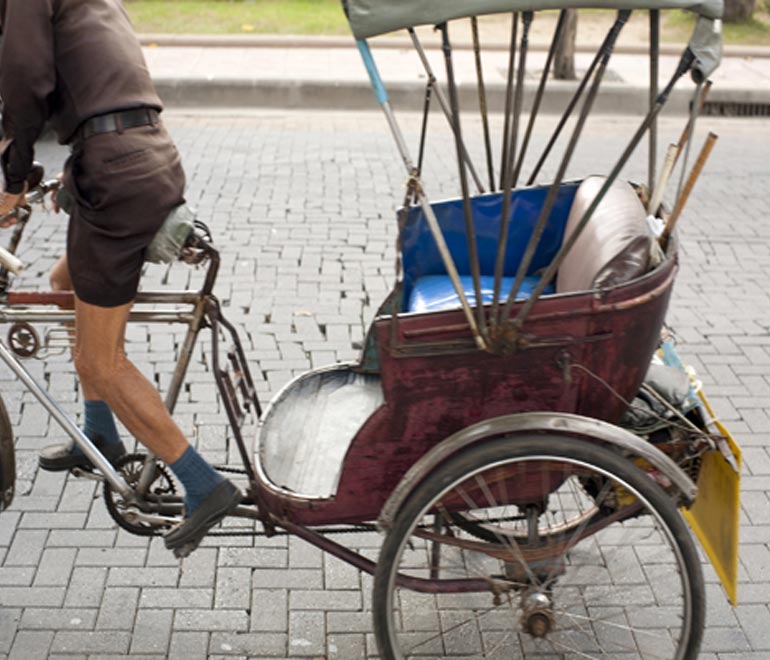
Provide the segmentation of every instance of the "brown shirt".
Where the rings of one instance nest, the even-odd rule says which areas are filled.
[[[2,159],[7,191],[17,193],[21,191],[33,160],[34,146],[46,122],[50,120],[61,143],[69,143],[79,125],[88,118],[101,114],[144,106],[161,109],[161,102],[155,91],[139,44],[120,0],[0,0],[3,39],[0,51],[0,96],[3,102],[3,125],[6,141]]]

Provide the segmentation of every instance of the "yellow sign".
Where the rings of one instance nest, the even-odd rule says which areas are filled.
[[[698,491],[694,504],[689,510],[683,510],[684,515],[703,547],[722,583],[732,604],[737,605],[738,541],[740,506],[740,474],[742,459],[740,447],[721,423],[714,420],[713,424],[724,439],[720,441],[720,447],[704,454],[697,484]],[[698,393],[711,419],[715,417],[712,409],[703,393]]]

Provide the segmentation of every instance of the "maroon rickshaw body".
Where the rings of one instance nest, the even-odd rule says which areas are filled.
[[[539,411],[574,413],[616,423],[641,384],[659,340],[678,265],[673,248],[664,262],[646,275],[610,289],[542,297],[533,306],[520,332],[525,344],[510,355],[491,354],[476,347],[462,310],[377,317],[372,328],[377,347],[384,402],[366,421],[348,446],[335,496],[326,499],[301,497],[267,482],[259,481],[260,496],[270,512],[297,525],[322,525],[376,520],[385,502],[410,467],[429,450],[454,433],[480,421],[509,414]]]

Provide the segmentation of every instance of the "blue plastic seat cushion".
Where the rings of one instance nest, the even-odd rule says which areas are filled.
[[[409,299],[407,312],[426,312],[452,309],[461,307],[460,299],[448,275],[429,275],[419,278],[414,284]],[[481,292],[483,305],[492,303],[494,290],[494,276],[481,276]],[[523,281],[521,287],[516,298],[521,299],[529,297],[541,279],[536,276],[526,276]],[[476,300],[472,275],[462,275],[460,281],[464,292],[471,306],[476,305]],[[515,277],[502,277],[500,300],[505,301],[514,284]],[[544,294],[554,293],[554,285],[550,284],[544,290]]]

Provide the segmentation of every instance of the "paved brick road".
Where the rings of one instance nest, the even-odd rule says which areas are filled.
[[[0,386],[17,431],[19,492],[11,510],[0,515],[0,658],[144,658],[360,658],[371,629],[367,603],[372,580],[294,538],[214,537],[180,565],[160,543],[118,531],[106,512],[95,483],[37,471],[36,449],[61,437],[36,402],[2,368]],[[377,114],[317,114],[273,112],[242,116],[169,114],[167,121],[182,153],[189,180],[189,199],[214,231],[225,261],[217,290],[229,316],[241,329],[261,395],[267,398],[292,376],[312,367],[355,357],[367,323],[394,279],[394,208],[403,190],[404,177],[382,117]],[[730,608],[712,571],[708,569],[708,619],[703,658],[725,660],[770,658],[770,466],[766,432],[770,421],[770,225],[770,124],[743,120],[701,121],[722,135],[683,220],[683,266],[669,318],[687,359],[695,366],[721,416],[743,445],[745,454],[739,608]],[[178,407],[178,420],[212,461],[238,463],[207,370],[208,348],[198,351]],[[166,385],[181,334],[166,327],[131,326],[128,337],[128,352],[161,387]],[[625,118],[593,119],[571,170],[575,175],[606,171],[609,158],[618,154],[635,123]],[[24,287],[43,286],[46,273],[64,244],[64,221],[38,213],[23,254],[30,266],[23,278]],[[72,366],[65,355],[27,364],[70,413],[81,409]],[[189,269],[150,267],[144,285],[180,288],[197,275]],[[426,177],[428,192],[435,198],[452,194],[450,171],[429,166]],[[431,162],[450,162],[454,150],[443,127],[428,145]],[[64,153],[52,143],[45,143],[39,153],[50,169],[56,168]],[[349,541],[375,557],[379,539],[362,536]],[[662,144],[678,138],[680,121],[661,124]],[[413,146],[420,119],[410,115],[405,124]],[[534,141],[541,145],[554,120],[545,118]],[[627,169],[627,177],[642,179],[642,166]],[[479,137],[479,125],[468,124],[468,134]],[[230,531],[251,529],[237,520]]]

